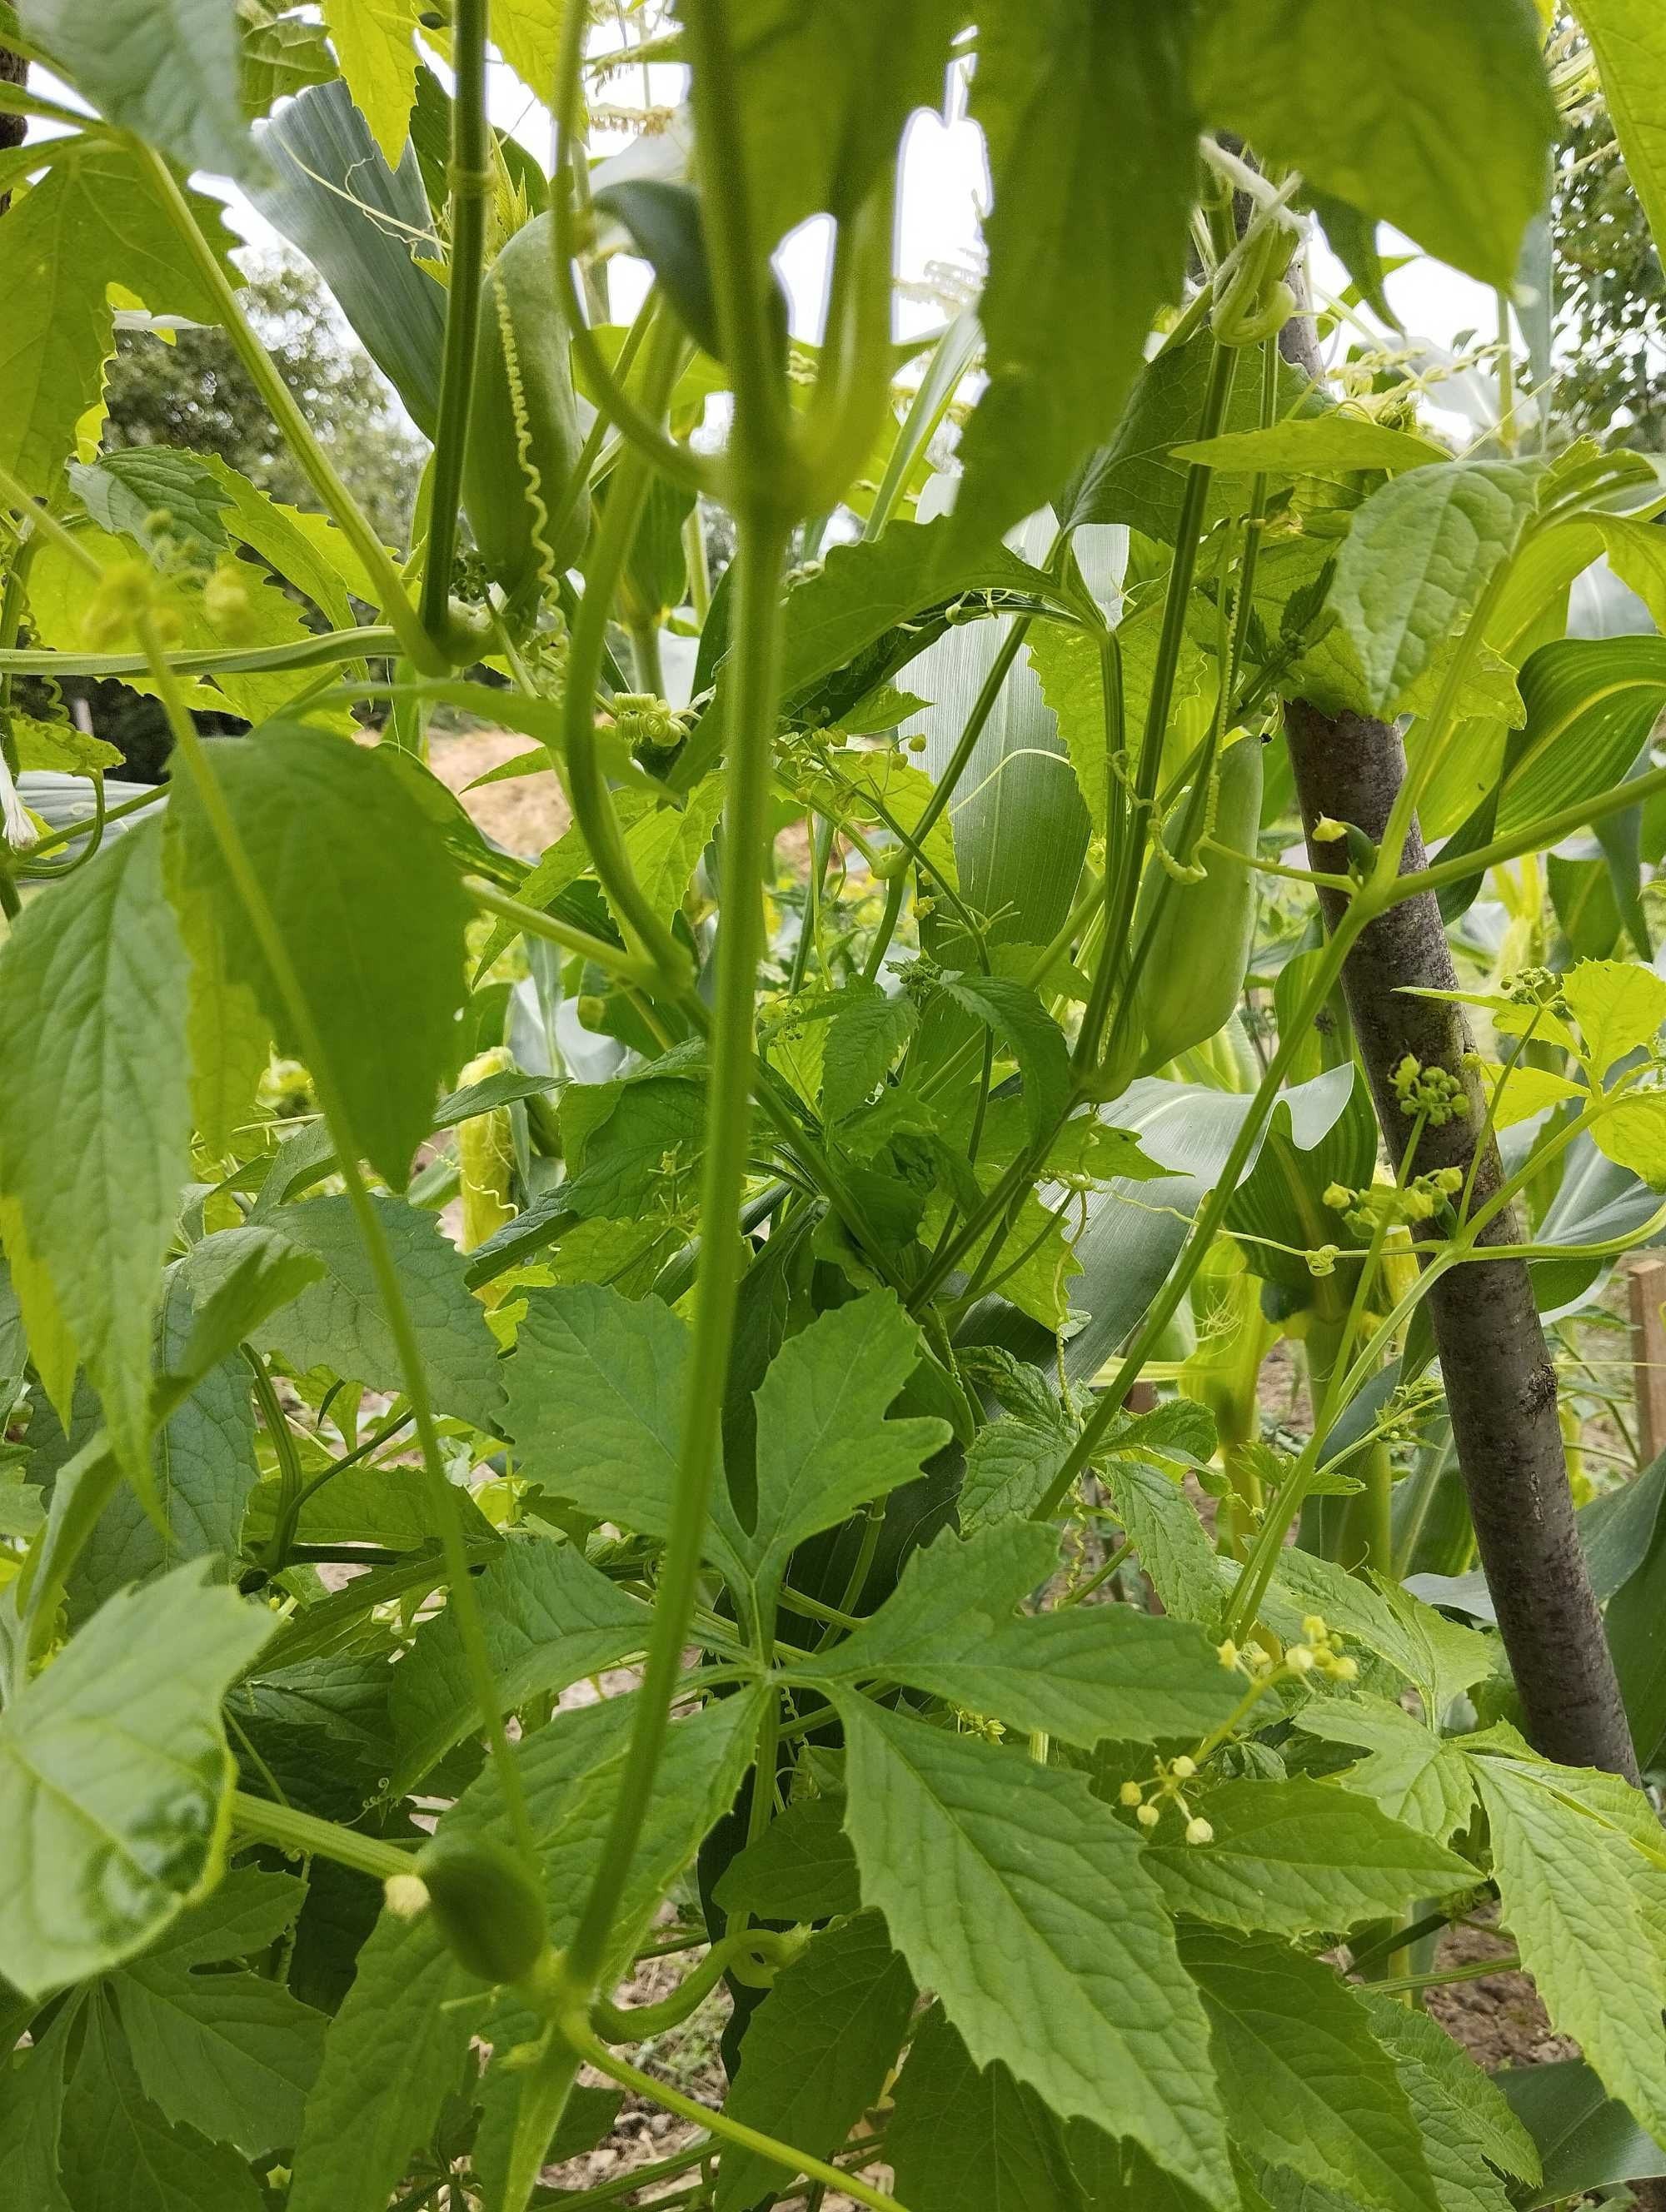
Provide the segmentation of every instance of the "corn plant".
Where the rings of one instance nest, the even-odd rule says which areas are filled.
[[[1589,1342],[1615,1261],[1666,1227],[1665,985],[1652,963],[1666,781],[1651,742],[1666,695],[1666,491],[1649,456],[1557,439],[1529,383],[1552,144],[1597,70],[1645,213],[1666,236],[1666,25],[1638,0],[1583,0],[1550,48],[1527,0],[678,0],[674,15],[544,0],[19,0],[3,5],[0,418],[0,2170],[19,2212],[362,2212],[426,2205],[860,2203],[882,2212],[1497,2212],[1656,2185],[1666,2170],[1666,1849],[1644,1780],[1666,1759],[1661,1492]],[[429,443],[410,547],[381,543],[240,307],[234,240],[201,175],[228,176],[314,266]],[[281,506],[214,453],[100,443],[115,330],[219,325],[313,495]],[[990,167],[982,295],[914,343],[896,336],[897,190],[909,119],[964,93]],[[1439,368],[1397,331],[1380,225],[1497,292],[1496,409],[1463,451],[1441,429]],[[1583,2058],[1490,2078],[1424,2007],[1445,1932],[1481,1917]],[[537,856],[493,843],[428,765],[435,718],[461,711],[526,738],[501,775],[555,779],[571,825]],[[112,677],[160,702],[173,744],[164,787],[122,787],[59,685]],[[575,2190],[556,2171],[608,2138],[628,2092],[682,2124],[664,2156]],[[818,335],[797,335],[775,257],[812,216],[830,239]],[[662,2045],[714,1996],[724,2007],[722,2101],[686,2094]],[[623,155],[590,150],[640,61],[683,86]],[[548,112],[548,164],[491,122],[493,68]],[[1590,635],[1569,594],[1619,579],[1652,625]],[[1303,1420],[1268,1418],[1263,1363],[1281,1340],[1303,1363]],[[1568,1466],[1600,1412],[1629,1480]],[[608,263],[647,264],[641,312],[610,320]]]

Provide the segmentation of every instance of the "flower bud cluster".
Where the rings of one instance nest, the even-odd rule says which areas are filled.
[[[1184,1795],[1184,1784],[1193,1779],[1198,1772],[1195,1759],[1183,1753],[1167,1762],[1159,1758],[1153,1762],[1153,1778],[1146,1783],[1128,1779],[1121,1784],[1118,1796],[1121,1805],[1134,1809],[1136,1821],[1147,1832],[1158,1826],[1165,1806],[1172,1803],[1184,1821],[1184,1841],[1189,1845],[1204,1845],[1213,1840],[1214,1832],[1209,1820],[1194,1813]]]
[[[1452,1165],[1416,1176],[1402,1186],[1386,1182],[1354,1188],[1334,1182],[1323,1193],[1323,1204],[1341,1213],[1347,1226],[1354,1235],[1368,1240],[1378,1232],[1398,1226],[1409,1228],[1433,1218],[1462,1187],[1464,1176],[1462,1169]],[[1329,1272],[1329,1267],[1314,1269],[1312,1254],[1308,1263],[1314,1273]]]
[[[1229,1638],[1216,1647],[1221,1663],[1263,1683],[1309,1678],[1316,1674],[1338,1682],[1353,1682],[1359,1675],[1358,1662],[1342,1651],[1342,1632],[1330,1628],[1320,1615],[1310,1614],[1303,1618],[1301,1639],[1284,1646],[1281,1655],[1255,1641],[1242,1647]]]
[[[1408,1117],[1420,1116],[1432,1127],[1442,1127],[1450,1121],[1468,1116],[1468,1100],[1460,1079],[1444,1068],[1426,1066],[1408,1053],[1391,1073],[1390,1080],[1403,1113]]]

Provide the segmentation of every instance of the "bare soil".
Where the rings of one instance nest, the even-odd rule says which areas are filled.
[[[435,734],[430,741],[429,765],[435,775],[460,798],[467,813],[484,834],[508,850],[528,860],[538,856],[568,828],[571,815],[556,775],[549,769],[475,790],[467,787],[476,778],[533,748],[533,741],[519,732],[482,729],[458,735]]]
[[[1489,2073],[1506,2065],[1533,2065],[1579,2056],[1577,2044],[1552,2030],[1541,2002],[1527,1975],[1507,1970],[1426,1992],[1426,2011]],[[1444,1970],[1506,1954],[1510,1948],[1492,1934],[1468,1928],[1453,1929],[1440,1947],[1437,1964]]]

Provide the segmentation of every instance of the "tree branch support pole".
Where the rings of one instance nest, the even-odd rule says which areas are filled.
[[[1525,1262],[1502,1259],[1453,1271],[1430,1289],[1429,1303],[1459,1462],[1484,1571],[1522,1702],[1527,1735],[1540,1752],[1562,1764],[1596,1766],[1638,1780],[1637,1763],[1602,1623],[1575,1528],[1554,1378]],[[1425,1130],[1413,1171],[1469,1166],[1485,1112],[1473,1073],[1462,1063],[1473,1043],[1460,1006],[1405,995],[1408,986],[1455,990],[1459,985],[1434,895],[1402,901],[1366,927],[1345,964],[1342,982],[1390,1158],[1404,1150],[1408,1127],[1391,1073],[1406,1055],[1456,1077],[1470,1098],[1469,1114]],[[1383,722],[1347,712],[1333,717],[1299,700],[1286,708],[1286,726],[1312,866],[1322,872],[1335,865],[1336,846],[1314,842],[1311,826],[1322,815],[1353,823],[1380,842],[1406,773],[1401,739]],[[1474,1203],[1480,1206],[1500,1187],[1501,1169],[1491,1140],[1475,1173]],[[1506,1248],[1522,1241],[1513,1208],[1491,1224],[1481,1242]],[[1422,837],[1414,823],[1400,860],[1402,874],[1426,865]],[[1347,900],[1342,892],[1320,889],[1327,924],[1334,928]]]

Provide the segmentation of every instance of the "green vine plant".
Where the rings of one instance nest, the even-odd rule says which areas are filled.
[[[1666,788],[1651,736],[1666,696],[1666,489],[1651,456],[1563,437],[1522,387],[1554,144],[1601,88],[1645,215],[1666,235],[1666,23],[1628,0],[1583,0],[1550,37],[1525,0],[1150,8],[1128,0],[678,0],[675,9],[416,0],[0,0],[0,285],[9,313],[0,442],[0,2168],[18,2212],[526,2212],[530,2205],[866,2206],[889,2212],[1503,2212],[1666,2188],[1666,1844],[1647,1785],[1664,1771],[1663,1492],[1615,1373],[1614,1266],[1666,1231],[1666,987],[1653,963]],[[230,176],[311,261],[429,443],[410,546],[381,543],[240,306],[235,242],[201,175]],[[213,453],[102,441],[117,314],[222,326],[313,495],[286,507]],[[910,118],[965,92],[990,165],[982,294],[919,341],[896,337],[898,165]],[[1438,372],[1394,320],[1379,225],[1497,292],[1498,416],[1460,453],[1438,428]],[[536,856],[495,844],[429,767],[429,726],[463,712],[526,738],[496,775],[559,787],[571,824]],[[1501,1963],[1525,1973],[1577,2058],[1488,2075],[1428,1999]],[[158,701],[173,740],[164,785],[109,788],[120,754],[64,709],[71,677],[113,678]],[[773,257],[807,218],[829,219],[825,319],[797,335]],[[631,2095],[670,2116],[662,2155],[568,2186]],[[1654,631],[1581,635],[1569,591],[1600,572],[1631,587]],[[547,165],[491,123],[495,74],[549,118]],[[588,144],[641,66],[638,143],[600,160]],[[678,2079],[677,2039],[720,2021],[721,2086]],[[635,320],[609,319],[611,258],[649,270]],[[1302,1396],[1274,1413],[1268,1358],[1280,1346]],[[1551,1456],[1493,1453],[1474,1408]],[[46,776],[70,776],[86,805],[48,819]]]

